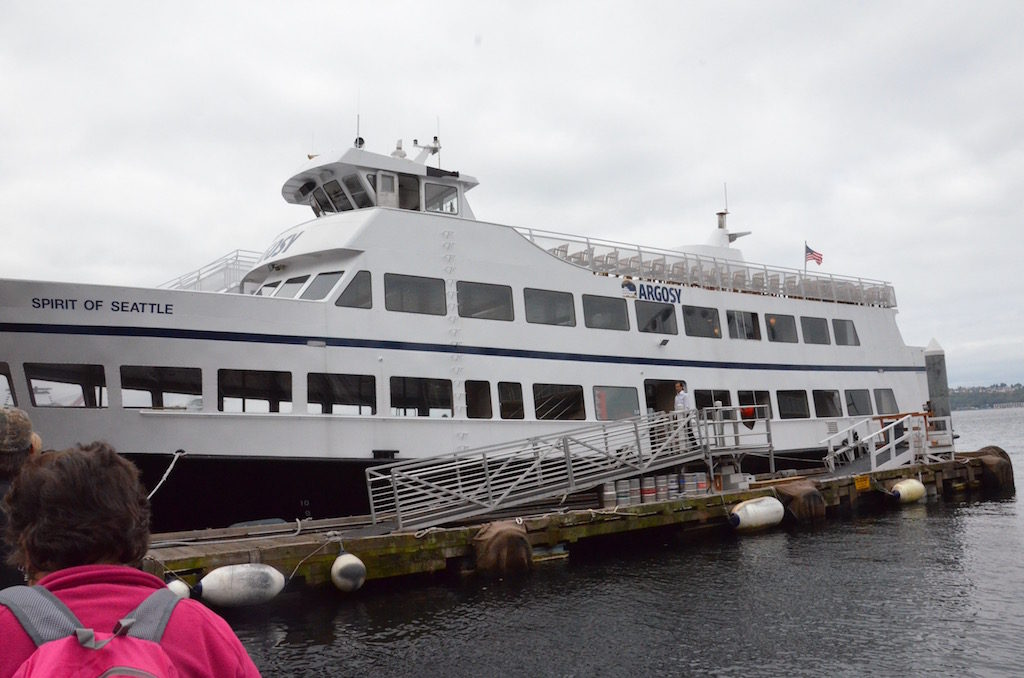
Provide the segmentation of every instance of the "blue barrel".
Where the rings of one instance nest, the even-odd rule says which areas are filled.
[[[673,500],[677,499],[680,493],[680,476],[676,473],[671,473],[668,476],[667,486],[668,484],[668,499]]]

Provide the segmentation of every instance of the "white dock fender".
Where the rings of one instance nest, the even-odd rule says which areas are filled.
[[[268,601],[275,597],[285,586],[284,575],[272,566],[259,563],[243,563],[216,568],[203,577],[193,589],[203,600],[218,606],[230,607],[260,604]]]
[[[738,531],[754,530],[773,526],[782,522],[785,512],[783,504],[776,497],[766,496],[740,502],[731,509],[729,517],[730,524]]]
[[[919,480],[912,478],[908,478],[900,481],[894,484],[890,491],[893,496],[901,503],[914,503],[921,499],[925,494],[925,487]]]
[[[332,564],[331,571],[331,581],[339,590],[346,593],[353,592],[359,589],[365,581],[367,572],[365,564],[355,555],[342,551]]]

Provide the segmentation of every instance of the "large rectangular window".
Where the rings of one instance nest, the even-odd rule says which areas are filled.
[[[815,416],[819,418],[839,417],[843,416],[840,398],[838,390],[813,390],[812,394],[815,410]]]
[[[567,326],[576,326],[573,298],[572,293],[555,291],[524,288],[525,314],[527,322],[532,323]]]
[[[801,317],[801,327],[803,334],[803,342],[809,344],[830,344],[830,340],[828,330],[828,324],[826,318],[810,317]]]
[[[39,407],[103,408],[109,406],[104,370],[101,365],[77,364],[59,364],[25,363],[24,369],[33,405]]]
[[[678,335],[676,314],[674,304],[636,300],[634,304],[639,332],[667,334]]]
[[[738,404],[741,408],[741,415],[743,419],[771,419],[772,413],[770,395],[768,391],[738,391]]]
[[[298,292],[309,279],[309,274],[288,279],[280,286],[275,297],[280,298],[294,298]]]
[[[139,366],[120,366],[122,406],[127,408],[136,407],[152,408],[193,409],[198,410],[202,409],[202,381],[200,368]]]
[[[426,211],[435,212],[440,212],[448,214],[458,214],[458,192],[457,187],[424,182],[424,205]]]
[[[637,388],[632,387],[594,386],[593,390],[596,418],[600,420],[615,420],[638,416],[640,412]]]
[[[353,415],[376,415],[376,378],[372,375],[317,373],[309,373],[307,377],[307,412],[312,413]]]
[[[876,410],[879,415],[892,414],[899,413],[899,409],[895,398],[893,390],[889,388],[883,389],[875,389],[874,391]]]
[[[809,413],[807,396],[806,391],[800,390],[781,390],[777,392],[777,398],[779,410],[779,418],[784,419],[809,418]]]
[[[13,392],[12,379],[8,363],[4,362],[0,362],[0,406],[10,407],[17,406],[17,402]]]
[[[372,285],[370,272],[366,270],[361,270],[355,274],[335,303],[337,307],[360,308],[368,309],[372,307]]]
[[[796,328],[795,317],[790,315],[765,314],[767,339],[771,342],[797,343],[798,341]]]
[[[684,327],[686,335],[700,337],[721,338],[721,331],[718,309],[711,307],[688,306],[684,305],[683,310]]]
[[[500,413],[501,419],[524,419],[525,410],[521,383],[511,382],[498,382],[498,390]]]
[[[405,377],[390,377],[391,414],[396,416],[423,417],[453,417],[452,384],[450,380],[440,379]]]
[[[845,397],[848,416],[868,416],[872,415],[870,394],[868,389],[845,390]]]
[[[461,317],[511,321],[513,317],[512,294],[511,287],[504,285],[459,281],[456,284],[457,290],[458,312]]]
[[[533,389],[536,419],[541,420],[581,420],[585,418],[585,410],[582,386],[557,384],[534,384]]]
[[[342,275],[342,271],[319,273],[301,295],[300,298],[306,300],[319,300],[323,299],[328,295]]]
[[[835,341],[837,345],[844,345],[859,346],[860,344],[858,335],[854,324],[852,320],[842,319],[833,319],[832,323],[835,337]]]
[[[697,389],[693,391],[694,399],[697,409],[702,409],[716,407],[720,403],[722,407],[727,407],[731,406],[731,396],[729,390]]]
[[[477,419],[490,419],[492,416],[492,409],[490,385],[488,381],[481,381],[467,380],[465,383],[465,393],[467,417]]]
[[[618,330],[629,330],[626,300],[620,297],[610,297],[584,294],[582,297],[585,325],[590,328]]]
[[[757,313],[740,311],[727,310],[727,321],[730,338],[753,340],[760,340],[761,336]]]
[[[220,369],[218,373],[218,410],[226,412],[264,413],[271,412],[290,412],[292,399],[291,372],[254,370]]]
[[[385,306],[387,310],[421,314],[446,315],[445,290],[444,280],[440,279],[427,277],[396,274],[384,274]]]

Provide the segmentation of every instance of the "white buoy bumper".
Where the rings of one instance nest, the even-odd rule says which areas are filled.
[[[197,594],[205,601],[219,606],[230,607],[250,605],[264,603],[275,597],[285,586],[285,576],[272,566],[258,563],[246,563],[220,567],[215,569],[202,578],[192,591]]]
[[[343,551],[335,560],[331,568],[331,581],[340,591],[348,593],[358,590],[364,584],[367,572],[365,565],[358,557]]]
[[[925,494],[925,487],[919,480],[911,478],[902,480],[894,484],[890,491],[892,495],[901,503],[914,503],[921,499]]]
[[[782,503],[774,497],[761,497],[740,502],[730,510],[729,523],[738,531],[756,530],[769,527],[779,524],[784,519],[785,509]]]

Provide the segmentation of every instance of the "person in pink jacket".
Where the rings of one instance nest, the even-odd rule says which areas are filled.
[[[45,587],[73,612],[84,627],[109,633],[119,621],[165,583],[158,578],[136,568],[149,549],[149,504],[136,468],[107,445],[95,442],[91,446],[34,455],[26,462],[3,501],[8,523],[4,536],[13,549],[7,561],[25,571],[28,583]],[[245,678],[260,674],[227,622],[200,603],[186,598],[175,606],[159,643],[181,676],[221,676]],[[0,634],[3,650],[0,654],[0,678],[12,676],[37,648],[9,608],[0,605]]]

